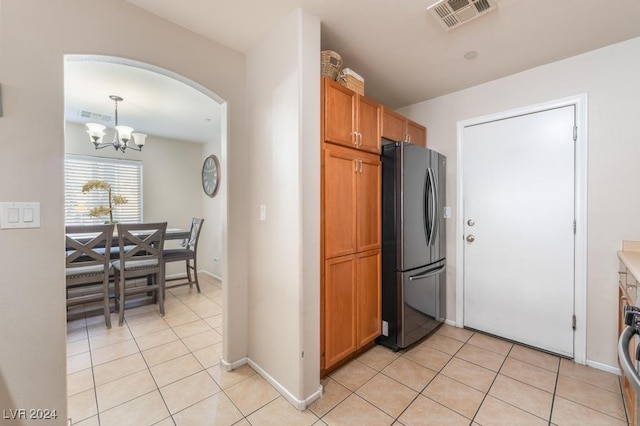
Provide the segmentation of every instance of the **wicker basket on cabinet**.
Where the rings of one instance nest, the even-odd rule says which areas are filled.
[[[343,62],[342,58],[337,52],[329,50],[325,50],[321,52],[321,76],[326,77],[332,80],[336,80],[337,76],[341,69]]]

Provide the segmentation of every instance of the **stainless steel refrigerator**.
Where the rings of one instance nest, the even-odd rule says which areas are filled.
[[[376,341],[395,350],[409,346],[431,332],[445,319],[446,299],[446,280],[445,275],[446,259],[444,205],[445,187],[446,157],[434,151],[408,143],[394,142],[383,139],[382,159],[382,307],[383,333]]]

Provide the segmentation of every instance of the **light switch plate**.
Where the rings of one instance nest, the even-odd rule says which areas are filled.
[[[40,228],[40,202],[4,202],[0,204],[0,229]]]

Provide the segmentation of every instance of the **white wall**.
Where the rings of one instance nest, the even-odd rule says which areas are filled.
[[[428,127],[428,146],[448,156],[447,189],[448,205],[456,206],[456,122],[462,120],[584,93],[589,95],[588,116],[588,210],[587,361],[593,365],[616,366],[617,320],[617,264],[616,251],[620,249],[622,239],[640,240],[640,227],[638,223],[640,208],[640,198],[636,187],[640,181],[640,144],[638,138],[637,118],[640,95],[640,37],[571,58],[553,63],[455,93],[406,107],[399,111]],[[447,318],[455,321],[456,240],[455,213],[447,225],[448,288]],[[469,62],[469,72],[473,72],[473,63]]]
[[[200,84],[225,100],[224,110],[228,112],[228,120],[222,124],[223,137],[229,141],[222,146],[223,194],[226,198],[223,216],[223,249],[230,253],[221,266],[224,280],[223,358],[231,363],[247,355],[247,206],[248,198],[245,85],[245,68],[243,55],[136,8],[122,0],[58,0],[52,3],[34,0],[0,1],[0,82],[2,86],[3,116],[0,121],[0,201],[39,201],[41,205],[41,227],[35,230],[0,230],[0,341],[0,408],[56,408],[59,418],[52,425],[66,425],[66,324],[63,261],[63,191],[64,119],[63,60],[64,54],[100,54],[134,59],[170,70]]]
[[[218,279],[222,279],[222,265],[225,260],[224,258],[225,252],[223,249],[223,232],[225,228],[223,224],[223,202],[225,198],[223,181],[217,195],[213,198],[207,197],[201,189],[200,191],[205,221],[201,233],[201,241],[198,248],[198,268],[208,272]],[[221,133],[217,132],[203,147],[199,164],[194,170],[198,175],[198,179],[199,183],[203,160],[210,155],[215,154],[219,159],[223,159],[221,139]]]
[[[143,222],[168,221],[168,228],[177,228],[188,229],[192,217],[203,218],[203,200],[200,175],[204,144],[162,138],[152,135],[147,136],[147,144],[142,152],[129,150],[124,154],[111,148],[96,150],[90,142],[84,125],[75,123],[65,122],[65,153],[141,161],[143,165]],[[205,265],[205,252],[203,248],[221,238],[220,218],[217,223],[205,221],[199,244],[198,269],[213,273],[210,267],[214,265],[212,260]],[[173,262],[167,265],[167,275],[185,274],[184,263]],[[178,241],[166,241],[167,248],[175,247]],[[111,140],[112,129],[109,129],[105,140]]]
[[[300,402],[319,389],[319,171],[320,159],[319,138],[319,78],[320,22],[298,9],[247,53],[247,69],[250,139],[250,192],[249,215],[250,236],[249,305],[249,358]],[[259,221],[260,205],[266,206],[266,221]]]

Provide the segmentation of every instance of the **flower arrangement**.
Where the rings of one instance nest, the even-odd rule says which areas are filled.
[[[109,223],[114,223],[113,218],[113,212],[114,206],[123,205],[129,201],[124,196],[115,194],[112,195],[111,185],[105,181],[97,180],[90,180],[83,185],[82,192],[86,193],[94,189],[108,191],[108,207],[103,205],[94,208],[89,211],[89,217],[97,217],[109,215]]]

